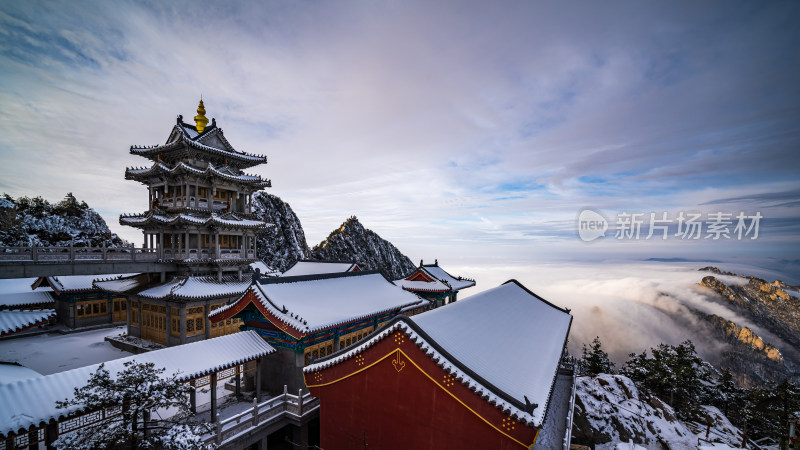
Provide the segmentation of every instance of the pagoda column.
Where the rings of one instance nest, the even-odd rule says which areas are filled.
[[[159,231],[159,239],[158,252],[158,256],[159,258],[163,258],[164,240],[164,235],[163,231]]]
[[[179,316],[180,320],[179,326],[180,328],[180,344],[186,344],[186,305],[179,306],[180,312]]]

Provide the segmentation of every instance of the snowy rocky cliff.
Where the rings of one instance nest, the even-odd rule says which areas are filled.
[[[727,306],[749,323],[754,325],[768,335],[759,336],[753,328],[720,316],[699,314],[727,342],[735,344],[733,350],[720,353],[720,360],[712,361],[716,367],[731,369],[737,376],[739,383],[745,386],[753,385],[763,381],[779,381],[787,377],[800,381],[800,300],[797,296],[797,289],[780,281],[770,283],[756,277],[740,276],[737,283],[721,280],[736,274],[720,272],[716,267],[708,267],[700,270],[724,276],[719,278],[713,275],[705,276],[699,284],[712,290],[720,296],[714,300]]]
[[[61,202],[52,204],[40,197],[31,198],[23,197],[16,199],[6,195],[0,200],[0,245],[7,246],[67,246],[72,243],[76,246],[101,246],[104,242],[108,247],[126,244],[116,235],[111,232],[102,217],[84,202],[80,202],[69,192]]]
[[[289,205],[278,197],[264,192],[256,192],[252,198],[253,211],[259,218],[275,225],[258,234],[258,258],[263,260],[267,265],[282,272],[288,269],[299,259],[305,259],[309,257],[309,250],[303,229],[300,221]]]
[[[673,409],[657,397],[643,398],[630,378],[619,375],[600,374],[595,376],[581,376],[577,380],[572,442],[586,445],[595,444],[597,449],[614,449],[619,442],[632,442],[648,449],[696,449],[700,438],[704,440],[708,431],[708,441],[715,441],[736,447],[739,439],[739,431],[717,408],[703,405],[704,425],[693,422],[686,423],[678,419]]]
[[[356,261],[363,270],[379,270],[392,279],[399,279],[415,269],[413,263],[393,245],[372,231],[367,229],[353,216],[328,236],[326,240],[310,250],[300,221],[288,203],[273,195],[263,192],[256,192],[252,198],[253,211],[259,218],[276,225],[260,233],[258,237],[258,257],[271,267],[282,272],[291,267],[299,259],[314,259],[324,261]]]
[[[406,276],[416,268],[409,258],[399,251],[395,246],[361,224],[356,217],[350,217],[339,228],[335,230],[323,241],[312,249],[312,256],[316,259],[331,261],[354,261],[364,270],[379,270],[386,276],[393,280]]]

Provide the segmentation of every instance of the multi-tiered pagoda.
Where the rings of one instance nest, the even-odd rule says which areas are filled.
[[[243,170],[266,162],[266,156],[250,154],[234,150],[213,118],[209,127],[201,99],[194,125],[184,123],[180,115],[165,144],[147,147],[131,146],[130,153],[148,158],[154,163],[150,167],[126,169],[125,178],[141,182],[149,188],[149,210],[142,214],[121,216],[119,223],[143,229],[146,247],[156,249],[161,259],[172,260],[183,266],[187,274],[215,274],[221,282],[224,272],[238,272],[239,277],[248,264],[256,260],[256,233],[269,225],[251,214],[250,198],[252,193],[270,186],[270,181],[255,175],[244,174]]]

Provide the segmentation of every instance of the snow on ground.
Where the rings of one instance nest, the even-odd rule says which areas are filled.
[[[705,439],[706,426],[691,425],[700,432],[694,433],[684,422],[678,420],[670,406],[654,397],[648,400],[640,399],[638,390],[629,378],[619,375],[601,374],[595,377],[579,377],[577,383],[575,419],[577,430],[573,435],[593,433],[597,442],[606,442],[596,446],[596,450],[611,450],[628,449],[631,441],[646,449],[663,449],[662,443],[668,443],[670,449],[697,449],[699,438]],[[718,409],[710,406],[702,406],[712,421],[708,440],[735,446],[739,432]]]
[[[125,326],[114,327],[68,334],[50,333],[0,341],[0,361],[16,362],[37,372],[46,375],[124,357],[132,354],[115,348],[103,338],[125,333]]]
[[[562,446],[566,431],[567,419],[571,397],[573,380],[572,375],[563,374],[559,374],[553,388],[545,421],[541,432],[537,439],[537,447],[546,448],[558,448]]]
[[[635,444],[634,443],[629,441],[628,443],[620,443],[616,444],[615,450],[646,450],[645,448]]]

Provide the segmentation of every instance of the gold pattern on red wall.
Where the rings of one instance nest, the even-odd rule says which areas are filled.
[[[405,334],[401,332],[397,332],[394,336],[394,340],[397,345],[400,345],[404,343],[405,339]]]
[[[323,377],[321,373],[322,372],[314,372],[313,378],[315,383],[319,383],[322,382]]]
[[[444,374],[442,383],[445,388],[449,388],[455,384],[455,381],[453,377],[447,374]]]
[[[358,366],[363,366],[365,363],[363,356],[363,355],[360,354],[356,356],[355,361]]]
[[[515,427],[516,421],[510,417],[507,417],[502,420],[502,424],[501,425],[504,430],[509,431],[513,431]]]
[[[402,371],[406,364],[403,360],[399,349],[397,349],[395,353],[395,357],[392,362],[393,365],[395,369],[398,373]]]

